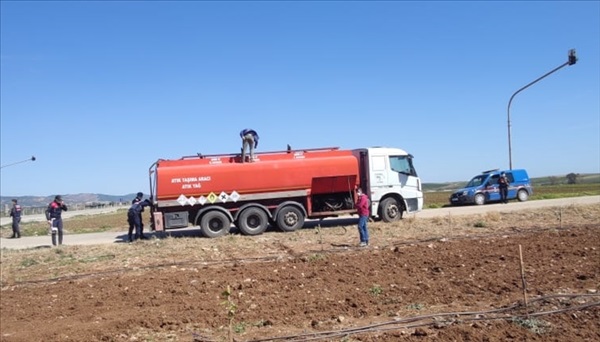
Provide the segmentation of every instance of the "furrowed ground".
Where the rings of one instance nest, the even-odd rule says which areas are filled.
[[[356,219],[333,220],[293,233],[268,232],[254,237],[231,235],[216,240],[190,236],[178,238],[170,237],[134,243],[90,246],[65,246],[55,249],[2,250],[1,335],[3,341],[386,341],[600,341],[600,206],[594,204],[468,216],[424,219],[407,218],[395,224],[370,222],[371,247],[357,248]]]

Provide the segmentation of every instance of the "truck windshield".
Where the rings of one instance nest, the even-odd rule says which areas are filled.
[[[417,176],[416,170],[414,168],[412,164],[412,158],[409,156],[389,156],[390,166],[393,171],[412,176]]]

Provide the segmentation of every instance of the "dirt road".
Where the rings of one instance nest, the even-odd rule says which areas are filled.
[[[456,216],[483,214],[489,212],[508,212],[526,210],[548,207],[562,207],[577,204],[592,204],[596,203],[600,206],[600,196],[586,196],[584,197],[579,197],[521,202],[511,202],[508,204],[493,204],[481,206],[470,206],[450,207],[435,209],[427,209],[415,214],[408,214],[404,218],[426,218]],[[128,233],[124,231],[119,233],[109,232],[65,235],[64,245],[88,245],[112,243],[120,243],[124,242]],[[12,239],[0,238],[0,244],[1,248],[17,249],[43,247],[50,247],[51,243],[50,236],[37,236],[33,237],[24,237],[20,239]],[[79,215],[83,214],[90,215],[113,211],[119,208],[106,208],[104,209],[95,209],[73,212],[64,212],[65,218],[75,215]],[[175,236],[190,235],[200,235],[199,228],[185,228],[187,229],[170,230],[169,233]],[[147,233],[148,236],[162,236],[158,233]]]

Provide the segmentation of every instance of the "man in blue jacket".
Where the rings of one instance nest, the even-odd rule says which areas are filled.
[[[144,211],[143,207],[140,213],[139,212],[140,226],[140,233],[139,235],[141,239],[149,239],[143,234],[144,226],[143,220],[142,216],[142,212]],[[142,192],[138,192],[135,197],[132,201],[132,205],[137,202],[141,202],[144,195]],[[130,226],[130,231],[133,229],[134,225],[132,222],[129,222]]]
[[[58,245],[62,245],[63,239],[63,230],[62,211],[67,211],[67,207],[64,203],[60,195],[56,195],[54,201],[49,204],[45,212],[46,218],[50,226],[52,238],[52,244],[57,247],[57,234],[58,236]]]
[[[144,211],[144,207],[152,205],[148,199],[141,201],[141,196],[137,196],[132,202],[132,204],[128,211],[128,224],[129,222],[128,241],[133,243],[134,237],[132,236],[133,232],[134,227],[135,229],[135,239],[146,239],[143,235],[142,226],[142,212]]]
[[[17,204],[17,199],[12,199],[13,207],[11,208],[10,215],[12,218],[12,227],[13,233],[11,237],[12,238],[19,238],[21,237],[20,230],[20,225],[22,209],[21,206]]]

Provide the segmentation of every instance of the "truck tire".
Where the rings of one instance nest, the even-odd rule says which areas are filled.
[[[303,212],[295,206],[285,206],[279,210],[276,220],[277,227],[284,232],[290,232],[294,231],[303,227],[305,219]]]
[[[250,207],[242,211],[237,219],[238,227],[243,234],[252,236],[261,234],[267,229],[268,225],[268,216],[262,209],[254,207]]]
[[[399,221],[402,217],[403,213],[403,209],[396,199],[390,197],[385,199],[381,203],[381,217],[384,222],[390,222]]]
[[[214,238],[222,236],[228,234],[231,226],[231,222],[225,213],[218,211],[214,210],[206,213],[202,217],[200,224],[201,231],[204,236],[210,238]]]

